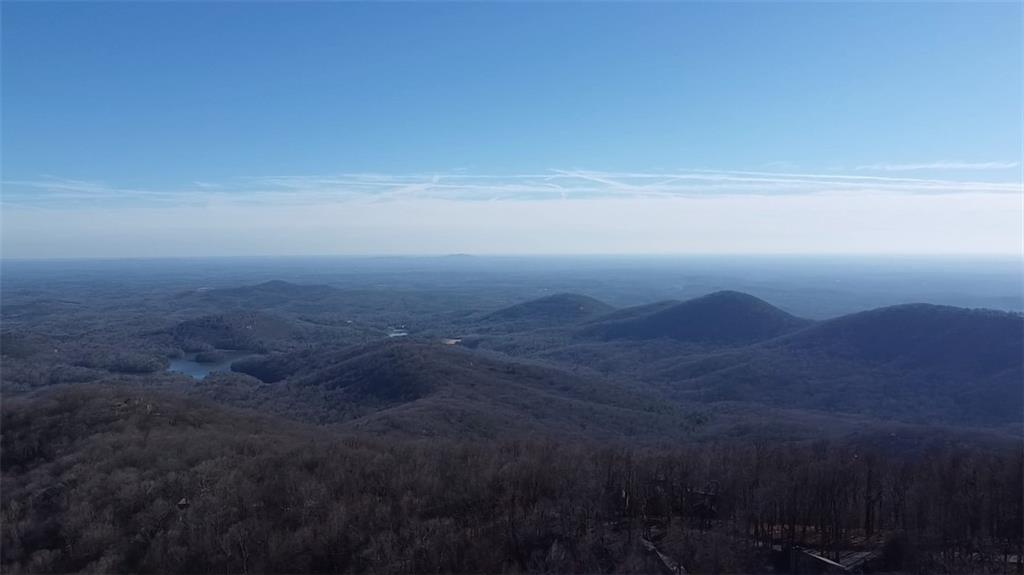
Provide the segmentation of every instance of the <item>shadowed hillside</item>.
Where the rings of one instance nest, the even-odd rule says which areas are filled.
[[[289,347],[302,338],[301,329],[282,318],[265,313],[237,311],[220,314],[209,315],[184,321],[174,327],[171,331],[174,341],[186,351],[208,351],[212,349],[245,350],[260,352]]]
[[[484,319],[486,323],[510,323],[519,325],[558,326],[590,319],[612,311],[613,307],[598,300],[584,295],[568,293],[561,293],[548,296],[507,307],[487,315]]]
[[[747,294],[731,291],[720,291],[702,297],[675,304],[663,303],[642,306],[633,312],[622,310],[612,317],[598,321],[581,331],[584,335],[606,339],[646,339],[669,338],[677,340],[726,345],[740,345],[768,339],[797,330],[811,323],[807,320],[795,317],[759,299]]]
[[[674,362],[657,375],[702,401],[747,401],[779,406],[856,413],[921,422],[1019,426],[1024,399],[1021,383],[1024,373],[1024,317],[1010,313],[919,304],[878,309],[829,320],[789,336],[748,348],[695,359]]]
[[[849,315],[823,322],[779,342],[778,346],[786,349],[822,353],[848,359],[937,372],[973,375],[990,375],[1009,370],[1019,370],[1024,352],[1024,318],[1018,314],[987,310],[977,310],[925,304],[908,304],[882,308]]]
[[[571,373],[554,367],[514,361],[496,355],[442,344],[408,341],[393,341],[350,348],[317,348],[295,353],[237,362],[232,369],[275,383],[266,387],[232,383],[231,376],[211,380],[209,394],[224,394],[216,382],[245,387],[250,394],[240,404],[274,406],[278,411],[327,422],[349,421],[355,427],[377,431],[399,431],[406,434],[486,436],[559,433],[606,437],[677,435],[687,432],[691,423],[683,410],[667,406],[655,388],[625,381],[610,382],[596,375]]]
[[[675,306],[683,302],[676,300],[666,300],[657,302],[618,309],[594,319],[593,323],[600,323],[635,319],[648,316],[653,314]]]

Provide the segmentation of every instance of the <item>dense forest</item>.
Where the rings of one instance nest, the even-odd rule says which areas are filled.
[[[1023,550],[1022,455],[953,448],[897,456],[867,447],[816,442],[800,446],[726,442],[648,449],[556,441],[430,442],[327,436],[309,427],[123,387],[75,387],[28,399],[9,400],[4,407],[3,462],[3,542],[5,571],[14,572],[494,572],[654,572],[660,569],[658,556],[645,550],[645,542],[693,572],[748,572],[787,568],[795,545],[813,548],[826,558],[857,555],[878,570],[930,573],[1008,572]]]

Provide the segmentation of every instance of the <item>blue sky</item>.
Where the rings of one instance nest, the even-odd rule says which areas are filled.
[[[465,4],[3,3],[3,255],[11,257],[297,253],[770,252],[933,253],[1016,252],[1020,249],[1022,74],[1021,6],[1014,4]]]

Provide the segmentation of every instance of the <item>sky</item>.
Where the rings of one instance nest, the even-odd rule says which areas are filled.
[[[4,3],[2,9],[2,255],[7,258],[347,254],[718,253],[1021,254],[1022,244],[1023,9],[1019,3],[376,3]]]

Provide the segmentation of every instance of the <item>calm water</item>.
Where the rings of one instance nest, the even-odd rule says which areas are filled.
[[[209,373],[216,372],[225,372],[230,371],[230,367],[233,362],[243,358],[253,356],[252,352],[241,350],[220,350],[224,357],[222,360],[216,362],[202,363],[195,361],[196,354],[192,354],[182,358],[171,360],[167,371],[186,374],[196,379],[204,379]]]

